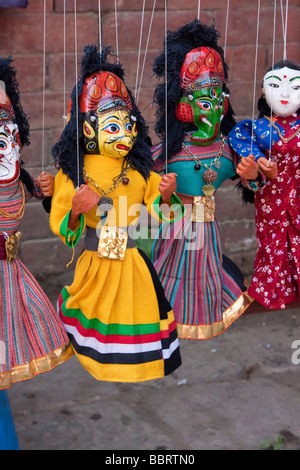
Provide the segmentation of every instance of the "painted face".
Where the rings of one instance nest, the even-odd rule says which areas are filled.
[[[97,153],[116,158],[125,157],[132,148],[137,136],[137,131],[136,124],[132,119],[129,111],[125,110],[112,109],[111,111],[102,114],[98,116],[97,128],[98,138],[98,144],[99,148]]]
[[[285,67],[281,69],[269,71],[265,76],[263,82],[263,87],[265,91],[265,98],[267,103],[272,110],[273,113],[279,116],[286,117],[296,113],[300,106],[300,71]]]
[[[19,165],[20,153],[20,148],[18,136],[18,126],[10,121],[0,123],[0,185],[6,185],[16,180],[19,176],[20,169]]]
[[[216,140],[220,133],[220,124],[226,109],[226,98],[221,86],[211,86],[209,87],[203,87],[191,91],[187,91],[182,98],[179,99],[176,111],[176,116],[178,120],[195,124],[197,128],[197,132],[193,133],[190,140],[196,144],[205,146],[210,144]]]

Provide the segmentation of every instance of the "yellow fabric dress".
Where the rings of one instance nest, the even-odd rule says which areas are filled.
[[[164,295],[163,288],[149,259],[135,246],[130,246],[126,251],[124,260],[100,258],[96,250],[85,249],[77,262],[73,283],[62,290],[58,304],[58,310],[79,361],[98,380],[126,382],[137,382],[160,378],[173,372],[181,363],[176,327],[173,312]],[[108,213],[108,219],[114,220],[117,227],[127,227],[135,222],[138,216],[138,204],[144,204],[149,212],[158,203],[160,195],[158,189],[160,176],[152,172],[147,181],[136,171],[130,168],[127,175],[130,184],[121,184],[108,195],[113,201],[113,210]],[[101,215],[97,206],[81,217],[81,225],[74,233],[67,228],[69,214],[75,189],[71,180],[60,169],[55,179],[50,218],[51,229],[70,247],[75,246],[84,230],[97,229],[97,234],[101,226]],[[85,155],[84,160],[84,169],[97,185],[105,190],[112,186],[113,178],[120,174],[123,160],[99,155]],[[91,188],[96,190],[92,184],[88,183]]]

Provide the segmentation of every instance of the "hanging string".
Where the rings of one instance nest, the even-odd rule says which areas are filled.
[[[76,0],[74,0],[74,26],[75,32],[74,30],[75,48],[75,74],[76,86],[75,84],[76,94],[75,98],[76,100],[76,121],[77,143],[77,186],[76,190],[80,189],[79,188],[79,184],[80,180],[79,171],[80,164],[79,157],[79,116],[78,95],[78,55],[77,34],[77,5]]]
[[[228,30],[229,16],[230,0],[227,0],[227,7],[226,18],[225,33],[224,50],[224,58],[226,57],[227,47],[227,42]]]
[[[118,64],[119,62],[119,52],[118,35],[118,22],[117,5],[117,0],[115,0],[115,17],[116,33],[116,43],[117,59]]]
[[[102,52],[102,26],[101,9],[101,0],[98,0],[98,18],[99,26],[98,24],[99,32],[99,47],[100,55]]]
[[[138,76],[139,72],[140,60],[141,50],[142,36],[144,20],[145,10],[145,0],[143,0],[142,16],[141,23],[140,33],[139,44],[138,56],[137,67],[136,75],[135,92],[135,97],[137,97]]]
[[[287,31],[288,13],[288,8],[289,4],[288,0],[286,0],[286,16],[285,20],[284,37],[284,50],[283,59],[286,60],[287,60]]]
[[[136,97],[136,101],[137,103],[139,99],[142,82],[145,66],[148,49],[151,33],[153,20],[155,11],[156,4],[156,0],[154,0],[153,4],[151,17],[150,22],[147,39],[146,45],[144,53],[144,56],[140,78],[138,91]]]
[[[202,1],[198,0],[198,12],[197,17],[199,21],[200,19],[200,6],[201,2]]]
[[[274,0],[274,8],[273,29],[273,33],[272,54],[272,70],[274,70],[275,56],[275,47],[276,27],[276,0]],[[273,137],[273,127],[274,126],[270,125],[270,137],[269,148],[269,152],[268,167],[271,160],[272,139]],[[270,106],[271,112],[270,117],[272,120],[273,110],[273,101],[272,97],[273,93],[273,88],[272,86],[271,93],[271,101]]]
[[[257,66],[258,46],[259,33],[260,19],[260,0],[258,0],[257,22],[256,42],[255,63],[254,83],[253,90],[253,99],[252,120],[252,128],[251,149],[251,153],[252,155],[253,148],[254,128],[255,107],[256,103],[256,92],[257,72]]]
[[[63,115],[64,123],[65,126],[67,117],[66,100],[66,0],[64,0],[64,31],[63,35],[64,47],[64,59],[63,72],[64,76],[63,80],[64,94],[64,113]]]
[[[167,0],[165,0],[165,154],[165,169],[166,175],[168,172],[168,93],[167,95],[168,89],[168,71],[167,50],[167,25],[168,21],[167,16]]]
[[[43,32],[43,83],[42,88],[43,86],[42,110],[42,172],[44,172],[45,154],[45,99],[46,77],[46,0],[44,0],[44,16],[43,21],[44,19]]]
[[[281,10],[282,29],[283,33],[283,39],[284,47],[283,56],[283,60],[287,60],[287,51],[286,47],[287,41],[287,31],[288,13],[288,0],[286,0],[286,5],[285,18],[284,20],[283,4],[282,0],[280,0]]]

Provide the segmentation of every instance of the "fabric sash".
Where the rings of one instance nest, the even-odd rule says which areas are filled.
[[[87,226],[85,235],[84,246],[85,250],[92,251],[96,251],[98,250],[99,238],[95,229],[88,227]],[[137,246],[136,241],[129,236],[128,235],[127,248],[133,248]]]

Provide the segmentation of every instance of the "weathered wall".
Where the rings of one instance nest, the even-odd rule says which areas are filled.
[[[45,130],[42,129],[43,67],[43,0],[30,0],[27,9],[0,9],[0,56],[12,55],[17,69],[23,106],[30,119],[31,131],[31,146],[23,151],[23,159],[32,175],[37,176],[42,169],[42,141],[44,137],[46,151],[44,167],[52,164],[51,147],[62,131],[65,108],[64,91],[64,56],[66,65],[66,101],[75,80],[74,0],[66,0],[66,44],[64,50],[64,0],[47,0],[46,31],[46,59]],[[230,0],[226,57],[230,70],[229,85],[232,104],[238,120],[252,116],[257,14],[257,1]],[[33,201],[28,204],[22,227],[21,257],[32,272],[41,279],[54,279],[58,284],[65,275],[71,277],[73,267],[66,273],[65,266],[73,254],[50,232],[47,215],[39,202]],[[224,252],[238,263],[246,273],[251,274],[256,246],[254,219],[254,208],[242,205],[232,182],[225,184],[217,194],[217,213],[222,235]],[[143,0],[117,0],[119,59],[126,69],[126,83],[134,92],[136,81],[139,40]],[[165,21],[164,0],[158,0],[152,26],[146,63],[138,105],[150,126],[153,142],[157,140],[153,132],[154,110],[152,103],[153,90],[156,83],[152,73],[151,64],[162,47]],[[257,74],[257,98],[262,77],[272,61],[273,21],[274,0],[262,0],[261,4]],[[78,62],[85,44],[98,44],[99,23],[98,0],[77,0]],[[172,30],[192,20],[197,16],[198,0],[168,0],[168,29]],[[298,26],[300,17],[300,0],[289,0],[287,47],[288,58],[300,62],[300,35]],[[202,0],[200,17],[202,21],[209,24],[214,21],[221,35],[220,44],[224,46],[227,0]],[[116,35],[114,2],[110,0],[101,0],[101,27],[103,43],[116,49]],[[275,61],[283,57],[283,38],[279,6],[277,6]],[[146,0],[142,51],[146,46],[153,4],[152,0]],[[142,53],[140,64],[144,61]]]

